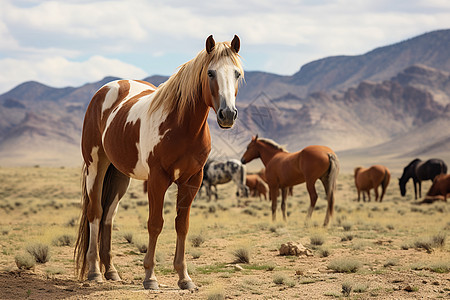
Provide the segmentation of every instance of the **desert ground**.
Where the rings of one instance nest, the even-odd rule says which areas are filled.
[[[142,284],[144,274],[143,261],[147,235],[147,199],[142,190],[142,182],[132,181],[128,192],[122,201],[115,222],[113,236],[114,261],[123,281],[117,282],[94,283],[78,281],[74,273],[73,251],[80,211],[80,168],[46,168],[37,166],[33,168],[0,168],[0,299],[332,299],[336,298],[367,299],[423,299],[450,298],[450,204],[442,202],[418,205],[413,196],[412,182],[408,184],[407,197],[401,197],[395,175],[392,179],[383,202],[356,202],[356,193],[351,173],[339,175],[334,216],[328,228],[322,228],[326,205],[323,189],[318,182],[319,198],[311,220],[305,223],[309,200],[304,184],[294,187],[294,196],[288,199],[288,221],[283,223],[279,207],[276,223],[271,221],[270,203],[255,198],[236,200],[234,183],[218,186],[219,200],[207,202],[204,195],[195,199],[192,209],[186,256],[190,275],[198,287],[197,291],[182,291],[177,288],[177,276],[172,266],[176,236],[174,228],[176,187],[172,186],[166,194],[164,211],[165,225],[157,246],[157,274],[160,285],[160,291],[144,290]],[[48,246],[49,261],[37,263],[29,269],[18,268],[29,249],[35,249],[37,245]],[[279,256],[280,245],[288,242],[300,243],[311,251],[312,256]],[[425,182],[421,193],[425,194],[431,183]]]

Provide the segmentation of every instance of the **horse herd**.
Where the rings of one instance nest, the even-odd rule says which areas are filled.
[[[309,146],[298,152],[290,153],[273,141],[256,136],[252,138],[241,160],[233,160],[225,162],[207,161],[211,148],[210,130],[207,120],[210,109],[214,110],[219,128],[231,128],[237,117],[235,101],[239,86],[244,74],[238,53],[240,49],[240,39],[236,36],[229,42],[216,43],[211,35],[206,40],[205,47],[196,57],[184,64],[168,80],[157,87],[148,82],[133,80],[119,80],[108,83],[99,89],[93,97],[86,111],[82,132],[81,147],[84,164],[82,174],[82,212],[74,254],[76,271],[80,278],[100,282],[104,279],[115,281],[122,280],[112,261],[112,229],[119,202],[126,192],[131,178],[146,181],[149,206],[148,227],[149,240],[143,263],[145,274],[143,285],[145,289],[159,289],[155,271],[155,251],[158,238],[164,225],[163,210],[164,195],[172,182],[178,185],[175,225],[177,236],[173,265],[178,274],[178,286],[182,289],[196,289],[195,285],[189,275],[185,258],[185,243],[189,225],[189,215],[192,202],[203,182],[210,200],[213,193],[211,188],[230,179],[236,182],[239,197],[251,194],[266,195],[268,189],[269,198],[272,202],[272,219],[276,217],[277,199],[280,192],[282,216],[286,220],[286,197],[294,185],[305,183],[310,199],[310,206],[306,217],[310,218],[318,197],[314,184],[319,178],[324,187],[328,204],[324,225],[328,224],[333,212],[337,177],[339,172],[339,161],[336,155],[330,148],[323,146]],[[419,197],[421,192],[420,181],[435,178],[437,174],[446,172],[443,162],[439,170],[435,169],[433,161],[429,164],[418,161],[407,166],[400,181],[402,195],[407,180],[411,178],[419,187]],[[389,181],[389,170],[377,167],[367,169],[359,169],[355,181],[359,190],[365,192],[382,184],[381,201]],[[260,157],[266,169],[258,176],[246,176],[242,165]],[[214,194],[217,199],[217,188]]]

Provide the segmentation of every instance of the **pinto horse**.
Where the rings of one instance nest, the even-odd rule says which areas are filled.
[[[428,180],[433,181],[436,176],[440,174],[447,174],[447,166],[443,160],[439,159],[430,159],[424,162],[419,159],[414,159],[404,168],[402,176],[399,179],[399,184],[401,195],[404,196],[406,195],[406,184],[411,177],[413,180],[415,196],[415,200],[418,200],[417,193],[417,185],[419,189],[419,198],[421,198],[421,181]]]
[[[382,190],[380,201],[381,203],[384,196],[388,185],[390,180],[390,172],[387,167],[380,165],[374,165],[369,168],[357,167],[354,171],[354,178],[358,196],[358,203],[360,200],[360,192],[363,191],[363,200],[365,203],[365,192],[367,193],[369,202],[371,201],[370,192],[371,189],[374,189],[375,193],[375,201],[377,201],[379,195],[378,188],[381,184]]]
[[[189,224],[190,207],[201,183],[203,167],[211,149],[211,139],[207,119],[210,107],[216,112],[218,125],[222,128],[231,128],[237,116],[235,100],[240,79],[244,75],[239,56],[240,40],[236,35],[231,42],[216,43],[210,35],[206,41],[206,48],[193,59],[181,66],[177,72],[157,88],[148,82],[129,80],[120,80],[106,84],[94,95],[87,109],[83,127],[81,145],[84,162],[82,188],[82,214],[74,253],[77,273],[82,279],[87,271],[87,280],[102,281],[101,265],[107,280],[122,280],[112,262],[111,231],[118,204],[128,187],[130,178],[147,180],[149,208],[148,229],[149,236],[148,249],[144,259],[145,277],[143,283],[145,289],[159,289],[155,273],[155,249],[158,237],[163,227],[163,201],[167,189],[174,181],[178,186],[175,226],[177,234],[175,255],[173,265],[179,276],[178,285],[181,289],[196,289],[188,274],[185,259],[185,242]]]
[[[324,227],[328,224],[334,208],[334,195],[336,187],[336,182],[339,169],[339,162],[335,153],[329,148],[325,146],[309,146],[300,151],[293,153],[287,152],[284,148],[273,141],[268,139],[259,138],[253,137],[241,159],[242,163],[246,163],[251,161],[256,158],[261,158],[262,161],[266,168],[265,173],[269,187],[269,195],[272,202],[272,219],[276,220],[277,198],[279,193],[279,189],[281,189],[282,198],[281,207],[283,215],[283,219],[286,220],[286,205],[287,191],[288,187],[296,185],[305,182],[310,198],[310,206],[308,211],[307,218],[310,219],[318,197],[315,187],[315,183],[319,178],[324,186],[327,197],[328,205],[326,216],[324,222]]]

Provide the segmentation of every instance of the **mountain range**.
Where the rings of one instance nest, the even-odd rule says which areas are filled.
[[[427,33],[405,41],[379,48],[359,56],[338,56],[321,59],[302,66],[299,71],[291,76],[284,76],[263,72],[245,72],[245,82],[240,88],[237,100],[239,115],[236,125],[230,130],[220,130],[215,121],[214,112],[210,114],[209,122],[211,127],[213,144],[212,156],[239,157],[253,134],[270,138],[287,146],[288,151],[296,151],[310,144],[325,144],[337,151],[340,158],[343,172],[350,172],[357,165],[386,164],[397,172],[413,158],[441,157],[450,164],[450,39],[450,30],[440,30]],[[59,166],[73,166],[82,165],[79,150],[80,134],[84,112],[92,96],[102,85],[117,78],[107,77],[98,82],[88,83],[79,87],[53,88],[37,82],[26,82],[0,96],[0,166],[40,165]],[[143,79],[158,85],[166,80],[168,76],[153,76]]]

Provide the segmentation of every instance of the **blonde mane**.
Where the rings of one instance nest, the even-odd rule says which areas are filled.
[[[288,152],[287,151],[285,147],[285,146],[280,145],[274,141],[270,139],[264,138],[258,138],[257,140],[262,142],[275,148],[284,152]]]
[[[202,95],[202,87],[208,79],[207,74],[207,67],[212,63],[216,63],[227,56],[231,59],[235,66],[239,68],[241,74],[244,74],[239,56],[235,51],[230,48],[231,46],[230,42],[221,42],[215,44],[213,51],[209,54],[204,50],[198,53],[196,57],[180,66],[178,71],[165,82],[159,86],[155,93],[154,98],[150,106],[149,113],[154,112],[162,107],[167,114],[175,110],[179,111],[178,118],[178,123],[181,123],[185,111],[195,107],[195,103]]]

